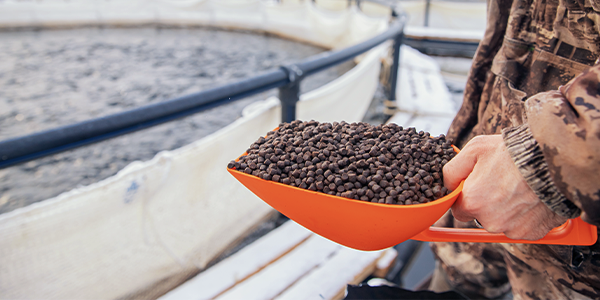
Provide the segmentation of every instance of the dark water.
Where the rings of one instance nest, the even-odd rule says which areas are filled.
[[[282,64],[293,62],[324,51],[320,48],[265,35],[209,29],[119,28],[84,28],[82,29],[0,32],[0,140],[106,115],[200,91],[253,76]],[[150,159],[159,151],[176,149],[206,136],[238,119],[244,106],[276,94],[276,89],[176,121],[93,145],[33,161],[22,165],[0,170],[0,214],[56,195],[80,186],[88,185],[113,175],[132,161]],[[355,65],[350,61],[308,78],[303,82],[302,91],[312,90],[336,78]]]

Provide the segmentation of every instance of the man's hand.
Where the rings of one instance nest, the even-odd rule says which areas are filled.
[[[452,207],[452,213],[457,220],[465,222],[477,219],[488,232],[495,233],[503,233],[511,239],[537,240],[545,236],[551,229],[564,223],[567,219],[557,215],[538,199],[516,167],[505,146],[501,135],[476,136],[449,162],[443,168],[444,185],[449,189],[454,190],[461,181],[465,180],[462,193]]]

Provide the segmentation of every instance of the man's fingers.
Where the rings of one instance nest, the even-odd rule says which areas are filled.
[[[462,180],[466,179],[473,169],[477,161],[477,157],[475,152],[469,151],[468,144],[464,150],[459,153],[443,167],[443,174],[444,186],[449,189],[452,190],[456,189]]]
[[[453,205],[451,209],[451,210],[453,217],[459,221],[463,222],[467,222],[471,221],[475,219],[475,216],[472,215],[467,211],[461,207],[463,204],[464,199],[463,198],[463,194],[461,193]]]
[[[452,210],[452,213],[455,219],[462,222],[469,222],[474,220],[475,218],[472,216],[466,214],[460,213],[460,210]]]
[[[544,226],[537,226],[535,227],[528,227],[526,228],[522,227],[518,227],[514,229],[503,232],[508,238],[517,240],[518,239],[528,240],[533,241],[538,240],[544,237],[551,229]]]

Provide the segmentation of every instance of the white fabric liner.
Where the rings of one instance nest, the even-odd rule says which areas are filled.
[[[226,170],[227,163],[241,154],[254,141],[280,123],[280,107],[277,99],[271,98],[247,108],[242,118],[210,136],[176,150],[161,152],[149,161],[132,163],[111,178],[5,214],[0,216],[0,298],[16,299],[27,298],[60,299],[119,298],[152,288],[155,284],[199,270],[235,240],[271,213],[272,209],[235,180]],[[178,23],[265,30],[327,47],[343,47],[379,33],[387,27],[387,18],[375,18],[362,15],[355,9],[325,11],[307,1],[300,3],[267,4],[259,1],[169,1],[165,0],[111,1],[56,1],[0,2],[0,26],[109,24]],[[299,119],[325,121],[360,121],[377,88],[381,58],[386,54],[387,46],[382,45],[363,55],[359,64],[335,81],[302,96],[297,108]],[[331,25],[331,30],[323,30],[323,24]]]

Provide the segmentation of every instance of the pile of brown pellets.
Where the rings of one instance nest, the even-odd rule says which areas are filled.
[[[269,132],[266,137],[260,137],[237,162],[231,161],[228,167],[265,179],[305,189],[348,198],[379,203],[396,204],[400,205],[426,203],[447,195],[450,191],[443,187],[442,168],[455,154],[450,141],[443,135],[432,137],[426,132],[418,132],[413,128],[404,128],[395,124],[378,125],[374,126],[367,123],[327,123],[294,121],[290,123],[282,123],[277,130]]]

